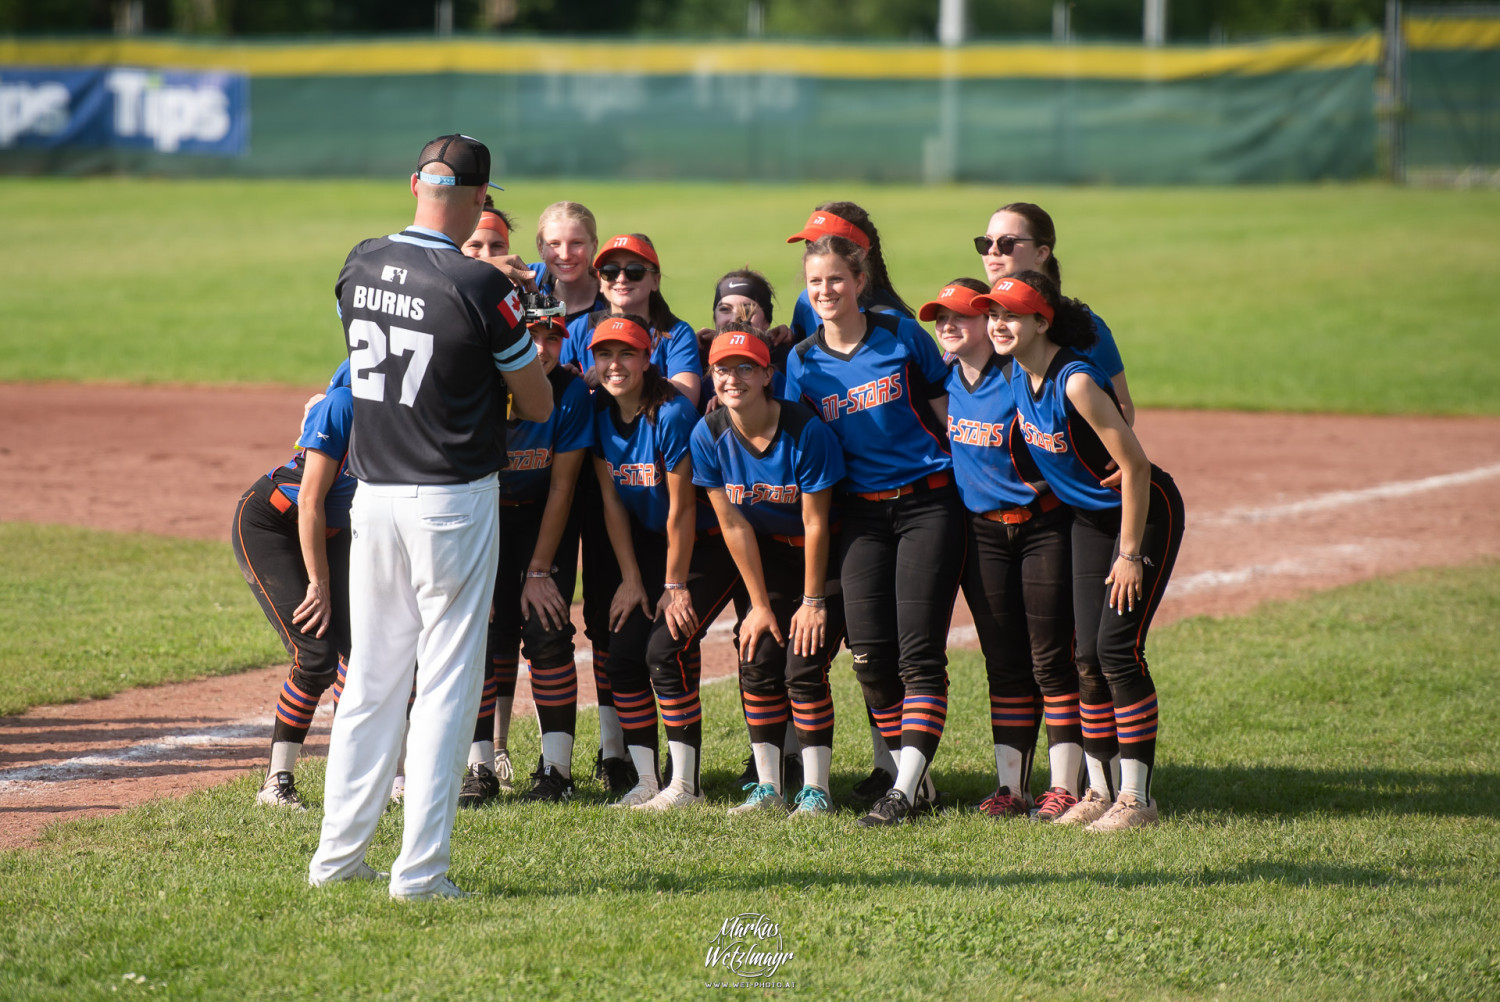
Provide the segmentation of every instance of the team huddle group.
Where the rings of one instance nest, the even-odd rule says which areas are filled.
[[[1136,436],[1124,367],[1108,327],[1079,300],[1063,297],[1053,221],[1040,206],[1018,201],[995,210],[975,244],[984,278],[956,278],[912,308],[895,290],[870,213],[849,201],[819,204],[797,233],[805,279],[789,324],[776,324],[772,286],[749,267],[729,272],[712,289],[712,325],[698,330],[676,316],[663,294],[663,261],[646,233],[601,237],[593,213],[577,202],[556,202],[538,217],[535,264],[511,254],[514,222],[482,195],[489,154],[465,136],[428,143],[412,181],[418,223],[382,243],[385,252],[457,273],[457,252],[492,266],[484,283],[504,334],[491,354],[512,392],[498,477],[498,529],[483,684],[457,806],[478,806],[515,786],[507,743],[520,656],[526,658],[542,748],[524,800],[561,802],[572,798],[578,679],[569,603],[581,564],[584,618],[599,705],[599,750],[593,768],[618,807],[667,811],[701,802],[700,646],[708,625],[733,602],[740,689],[750,748],[741,813],[778,810],[797,820],[829,812],[834,713],[828,669],[846,642],[865,701],[873,758],[870,776],[855,786],[864,826],[895,825],[937,805],[930,769],[948,720],[947,633],[960,587],[972,612],[986,665],[997,784],[979,811],[1112,832],[1152,824],[1157,701],[1143,646],[1183,537],[1183,502],[1170,477],[1149,462]],[[243,571],[295,660],[279,698],[263,804],[300,807],[292,769],[323,691],[342,692],[351,646],[350,600],[380,568],[350,557],[350,512],[421,478],[402,476],[401,435],[367,417],[375,403],[420,423],[424,405],[424,343],[411,318],[392,319],[393,297],[423,292],[408,268],[385,265],[353,317],[343,275],[340,299],[350,356],[306,415],[296,457],[259,480],[238,503],[233,535]],[[405,794],[411,828],[425,647],[392,685],[411,687]],[[465,241],[423,224],[424,203],[471,196],[480,218]],[[519,369],[533,351],[553,397],[550,412],[537,411]],[[1050,787],[1033,798],[1030,766],[1045,721]],[[322,881],[364,875],[363,846],[324,866]],[[524,315],[521,290],[557,299],[561,315]],[[390,770],[347,771],[343,782],[390,782]],[[328,810],[333,808],[337,747],[330,746]],[[427,295],[425,330],[444,320]],[[439,400],[448,412],[474,406],[449,394]],[[668,740],[665,764],[658,755],[659,716]],[[433,890],[426,870],[408,886]],[[377,449],[396,472],[379,476]],[[492,472],[460,469],[456,482]]]

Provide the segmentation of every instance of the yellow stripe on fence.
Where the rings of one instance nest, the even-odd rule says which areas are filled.
[[[1404,35],[1408,46],[1414,49],[1461,50],[1500,50],[1500,17],[1485,19],[1447,19],[1410,17],[1404,21]]]

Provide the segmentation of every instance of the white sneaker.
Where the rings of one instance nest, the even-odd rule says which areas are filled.
[[[631,808],[641,807],[658,795],[660,790],[654,778],[648,778],[640,781],[618,801],[611,805],[612,807]]]
[[[501,790],[509,792],[514,792],[514,769],[507,749],[500,748],[496,750],[494,771]]]
[[[258,793],[256,800],[259,805],[285,808],[305,813],[307,808],[302,804],[291,772],[281,771],[268,778]]]
[[[472,896],[471,892],[464,891],[458,887],[448,878],[444,877],[434,886],[426,890],[400,893],[393,891],[389,894],[392,900],[407,901],[415,901],[445,899],[458,899]]]
[[[377,871],[361,860],[354,868],[346,873],[327,878],[314,880],[310,875],[307,883],[313,887],[321,887],[336,883],[351,881],[365,881],[388,880],[390,875],[388,872]]]
[[[638,805],[637,809],[652,811],[664,811],[701,804],[704,800],[704,796],[701,792],[696,794],[690,792],[684,787],[674,783],[661,790],[655,797],[643,804]]]
[[[398,775],[394,777],[389,799],[390,803],[399,805],[403,802],[405,789],[405,779],[404,775]]]
[[[1111,808],[1112,803],[1106,795],[1090,787],[1081,799],[1056,819],[1053,824],[1067,826],[1071,825],[1088,826],[1100,818]]]

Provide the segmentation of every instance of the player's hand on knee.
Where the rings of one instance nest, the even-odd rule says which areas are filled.
[[[667,590],[659,611],[666,620],[671,634],[674,640],[681,640],[697,631],[698,619],[693,608],[690,594],[685,587]]]
[[[611,632],[618,631],[637,608],[650,620],[654,618],[650,601],[639,579],[632,581],[622,581],[611,602],[609,617],[609,625]]]
[[[1105,582],[1109,588],[1108,603],[1109,608],[1122,615],[1127,611],[1133,611],[1135,604],[1142,601],[1143,587],[1143,560],[1129,560],[1122,556],[1117,558],[1110,573]]]
[[[822,647],[825,641],[827,624],[827,608],[814,608],[804,604],[799,606],[792,619],[793,652],[802,657],[810,657]]]
[[[319,638],[323,637],[331,621],[332,607],[328,583],[313,581],[308,584],[305,598],[293,612],[293,623],[304,632]]]
[[[549,576],[542,578],[527,578],[524,583],[520,601],[520,606],[523,620],[535,614],[547,629],[554,630],[561,629],[569,620],[569,611],[568,604],[562,597],[553,579]]]
[[[741,640],[740,659],[745,662],[752,661],[763,634],[768,633],[774,638],[776,643],[784,645],[785,640],[774,615],[768,607],[752,606],[742,621],[739,636]]]

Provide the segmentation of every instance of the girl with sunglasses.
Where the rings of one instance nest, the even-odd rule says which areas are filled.
[[[1156,690],[1144,654],[1145,637],[1171,574],[1183,535],[1184,505],[1172,478],[1150,462],[1120,409],[1107,374],[1080,352],[1096,339],[1092,317],[1083,303],[1062,297],[1055,282],[1041,272],[1025,271],[1001,279],[990,292],[973,300],[987,306],[990,338],[998,354],[1014,359],[1010,381],[1023,437],[1039,470],[1057,496],[1074,509],[1071,544],[1081,727],[1089,785],[1083,797],[1054,823],[1088,825],[1090,831],[1115,831],[1155,824],[1159,817],[1151,792],[1158,719]],[[1103,472],[1110,461],[1118,465],[1123,479],[1119,488],[1105,486]],[[1118,754],[1118,781],[1111,761]]]
[[[824,236],[839,236],[852,241],[864,251],[867,280],[859,300],[860,309],[877,313],[891,313],[911,319],[915,314],[894,289],[884,258],[879,234],[868,213],[856,203],[844,201],[824,202],[815,208],[803,228],[788,238],[785,242],[814,241]],[[804,288],[795,304],[791,326],[793,342],[801,341],[816,331],[821,322],[821,317],[811,303],[808,293]]]
[[[1060,266],[1055,251],[1057,236],[1052,217],[1037,204],[1026,202],[1014,202],[1001,207],[992,214],[984,235],[974,238],[975,249],[980,254],[988,281],[992,285],[1004,276],[1026,270],[1044,272],[1060,289],[1062,284]],[[1091,311],[1098,340],[1083,353],[1109,376],[1115,394],[1127,423],[1133,424],[1134,411],[1122,360],[1109,327]]]
[[[849,644],[868,707],[895,762],[894,784],[860,822],[866,826],[897,824],[936,795],[927,772],[943,733],[947,709],[946,640],[964,556],[964,512],[954,484],[944,425],[947,419],[946,367],[931,338],[914,320],[860,310],[859,300],[869,281],[866,251],[852,239],[832,234],[810,242],[803,258],[807,290],[822,325],[793,349],[788,362],[786,396],[814,408],[840,440],[848,473],[841,483],[842,528],[838,550]]]
[[[972,278],[958,278],[920,308],[919,319],[934,322],[939,345],[955,359],[948,375],[948,430],[958,491],[968,513],[968,546],[962,584],[985,659],[997,780],[996,791],[977,806],[991,818],[1024,817],[1029,809],[1030,772],[1039,727],[1038,704],[1045,708],[1052,784],[1037,802],[1039,820],[1053,821],[1077,802],[1083,756],[1078,707],[1080,686],[1073,658],[1072,582],[1070,548],[1072,513],[1043,482],[1020,434],[1009,376],[1015,363],[996,353],[988,335],[987,285]]]
[[[833,486],[846,474],[841,449],[834,434],[808,407],[773,397],[770,342],[757,327],[738,321],[727,324],[710,349],[710,374],[721,405],[696,425],[691,438],[694,483],[706,489],[747,596],[738,630],[741,693],[757,778],[745,786],[750,796],[730,814],[785,808],[782,747],[789,718],[800,739],[803,785],[794,800],[794,818],[828,813],[833,711],[827,671],[844,635],[836,566],[830,564]]]
[[[602,497],[604,521],[620,572],[608,614],[607,677],[638,781],[616,806],[666,811],[700,802],[701,703],[698,695],[703,632],[728,603],[738,579],[709,506],[699,502],[693,483],[690,437],[699,417],[685,396],[659,374],[651,360],[653,346],[646,319],[636,316],[608,317],[592,330],[590,344],[601,387],[596,396],[594,466]],[[673,781],[662,789],[657,762],[657,702],[668,736]]]

